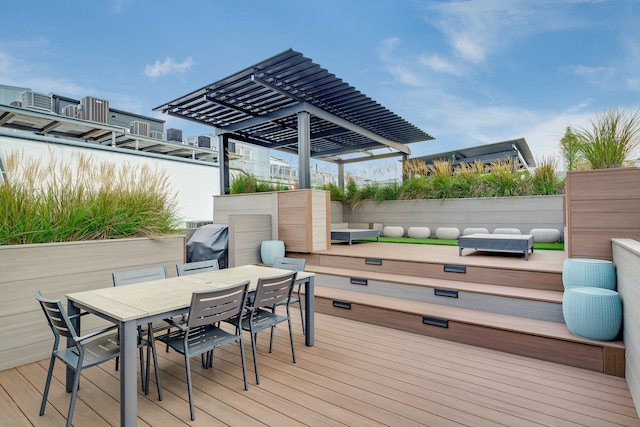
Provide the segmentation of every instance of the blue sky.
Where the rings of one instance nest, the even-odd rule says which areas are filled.
[[[597,113],[615,107],[638,108],[640,89],[640,0],[485,0],[463,1],[404,0],[241,0],[229,1],[205,0],[73,0],[63,1],[5,1],[0,29],[0,84],[29,87],[35,90],[80,98],[87,95],[108,99],[111,107],[166,119],[166,127],[182,128],[185,136],[213,131],[209,128],[153,112],[152,108],[292,47],[421,129],[436,137],[435,141],[411,144],[412,157],[522,137],[526,139],[536,159],[559,155],[558,144],[567,126],[582,127]],[[290,155],[274,153],[289,160]]]

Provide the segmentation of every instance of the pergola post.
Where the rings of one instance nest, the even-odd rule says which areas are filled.
[[[299,189],[310,189],[310,155],[311,151],[310,124],[310,115],[307,111],[302,111],[297,114],[298,130],[298,159],[299,181]]]
[[[344,183],[345,185],[344,178],[344,165],[342,162],[338,162],[337,164],[338,168],[338,187],[344,190]]]
[[[409,177],[409,175],[406,169],[405,165],[408,159],[408,155],[406,153],[402,153],[402,182],[406,181]]]
[[[229,144],[229,134],[223,134],[218,136],[219,142],[219,152],[218,159],[219,167],[220,195],[229,194],[230,180],[229,165],[229,152],[228,148]]]

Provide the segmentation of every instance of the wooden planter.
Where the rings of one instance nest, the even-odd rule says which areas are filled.
[[[40,290],[46,297],[63,299],[67,293],[113,286],[111,272],[163,265],[171,277],[176,275],[175,264],[184,262],[185,240],[183,235],[171,235],[158,240],[144,238],[134,238],[94,241],[0,246],[0,317],[2,324],[0,331],[0,371],[49,357],[53,340],[53,336],[40,307],[34,297],[35,291]],[[95,320],[83,323],[83,331],[96,327],[100,322]]]
[[[574,172],[567,173],[566,196],[566,216],[567,236],[565,237],[568,257],[577,258],[590,258],[612,260],[612,238],[631,238],[640,241],[640,169],[632,168],[621,168]]]

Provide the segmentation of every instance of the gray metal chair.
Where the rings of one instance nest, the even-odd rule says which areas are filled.
[[[306,264],[306,259],[301,258],[281,257],[276,257],[273,264],[273,267],[276,268],[286,269],[296,271],[304,271]],[[300,311],[303,334],[305,334],[304,314],[303,311],[300,294],[302,283],[299,283],[297,290],[297,297],[291,297],[289,304],[298,304]],[[283,305],[287,302],[283,302],[276,305]]]
[[[259,384],[259,379],[256,348],[257,344],[257,333],[268,328],[271,329],[269,352],[271,353],[272,349],[274,329],[277,324],[288,321],[293,363],[296,362],[295,355],[292,326],[288,301],[292,292],[297,272],[295,271],[282,275],[259,279],[253,300],[246,308],[242,315],[242,321],[240,325],[243,330],[250,332],[252,342],[252,346],[256,383]],[[286,316],[277,314],[275,309],[276,305],[281,302],[286,302]],[[234,318],[230,321],[236,325],[238,319]]]
[[[39,415],[44,415],[55,362],[57,358],[74,371],[74,375],[71,398],[68,412],[66,426],[71,427],[72,419],[82,370],[103,363],[116,357],[121,353],[116,333],[106,333],[117,329],[117,324],[82,336],[79,336],[70,320],[81,315],[68,316],[62,305],[61,301],[46,298],[37,290],[35,297],[41,305],[54,336],[54,342]],[[61,337],[73,339],[74,347],[58,349]]]
[[[149,323],[146,328],[138,327],[139,336],[147,335],[147,361],[145,373],[146,379],[143,383],[143,390],[147,396],[149,392],[148,388],[150,371],[149,358],[153,356],[155,374],[159,400],[163,400],[155,344],[154,334],[156,332],[169,329],[165,321],[160,322]],[[167,279],[167,273],[164,266],[153,267],[112,273],[114,286],[120,286],[157,280]],[[141,371],[142,373],[142,362],[143,358],[142,347],[140,347]],[[119,358],[116,358],[116,371],[118,368],[118,364]]]
[[[203,272],[219,270],[219,264],[218,260],[210,260],[198,261],[187,263],[177,264],[176,267],[178,276],[181,276],[199,273]]]
[[[206,356],[205,369],[213,366],[213,350],[222,345],[231,342],[239,341],[243,372],[245,390],[248,390],[248,386],[242,332],[240,328],[241,314],[245,305],[249,283],[248,280],[239,284],[219,289],[193,292],[192,298],[186,325],[175,322],[170,322],[177,330],[158,337],[159,340],[164,342],[176,351],[184,355],[190,406],[191,420],[195,420],[194,406],[192,396],[192,385],[190,367],[190,359],[196,355]],[[228,320],[235,317],[235,334],[219,328],[219,322]]]

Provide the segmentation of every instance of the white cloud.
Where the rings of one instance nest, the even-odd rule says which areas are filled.
[[[173,58],[168,57],[163,61],[158,60],[152,65],[145,65],[145,74],[150,77],[157,77],[162,75],[178,73],[183,74],[191,68],[195,63],[190,57],[181,63],[176,63]]]
[[[567,73],[576,75],[582,78],[586,81],[593,84],[602,84],[607,82],[614,76],[615,72],[614,68],[606,67],[591,67],[583,65],[576,65],[563,68],[563,71]]]
[[[419,62],[424,65],[437,72],[451,74],[459,77],[462,73],[459,68],[449,61],[437,55],[423,55],[419,58]]]

